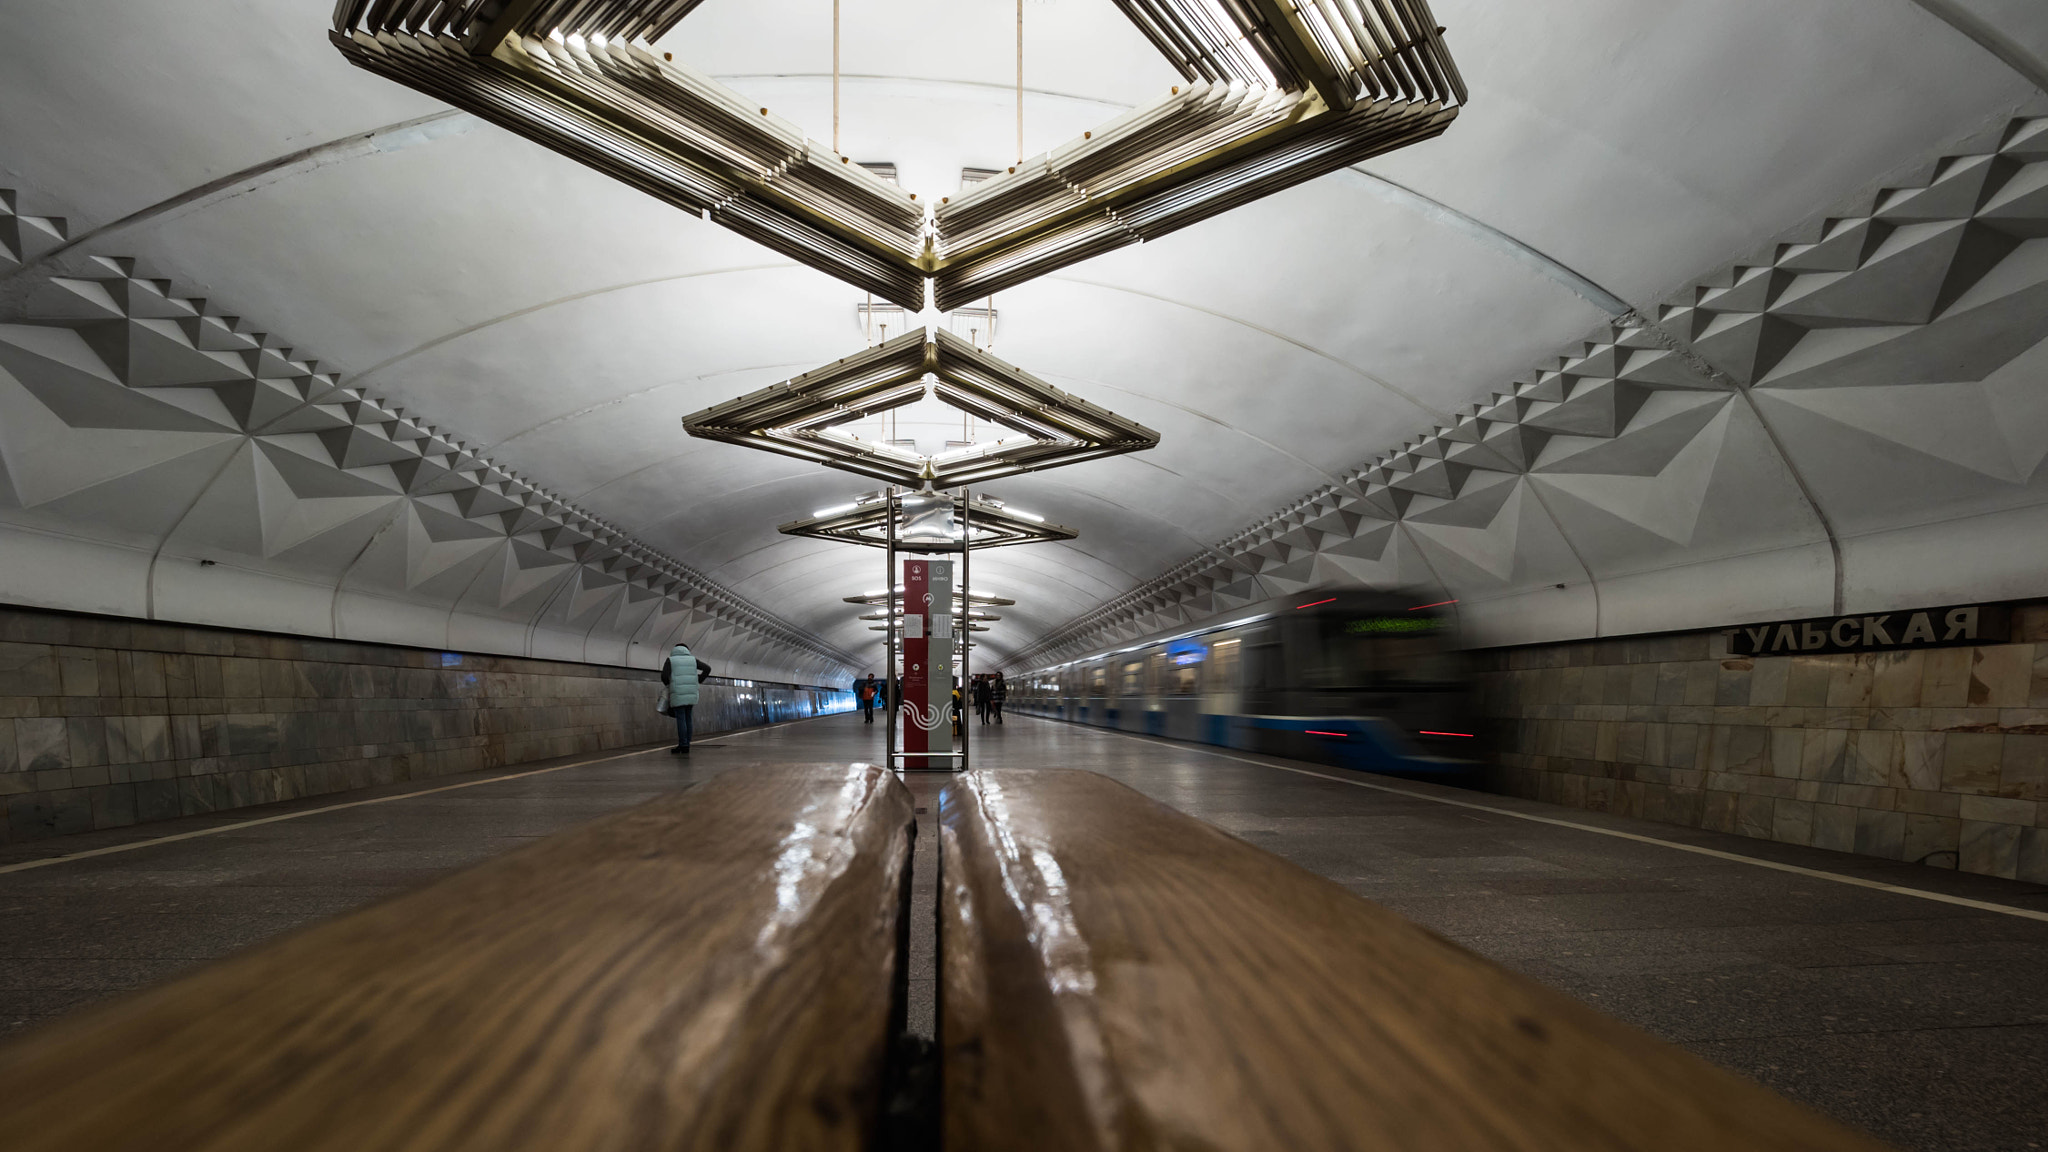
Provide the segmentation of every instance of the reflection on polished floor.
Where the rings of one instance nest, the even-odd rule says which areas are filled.
[[[2048,912],[2048,889],[1460,792],[1339,775],[1327,769],[1013,716],[1003,727],[974,727],[979,767],[1020,776],[1044,767],[1096,770],[1308,868],[1613,1015],[1900,1145],[1917,1150],[2038,1147],[2048,1079],[2048,920],[1846,884],[1828,876],[1863,879],[2025,911]],[[727,772],[777,765],[878,759],[879,732],[845,716],[718,736],[682,762],[659,751],[572,758],[450,780],[432,789],[396,788],[23,845],[0,854],[0,1026],[11,1032],[314,921],[416,886],[579,822]],[[918,872],[928,877],[938,775],[910,777],[920,813]],[[1826,874],[1793,873],[1665,846],[1685,844]],[[912,937],[913,975],[930,980],[930,935]],[[912,989],[912,1028],[929,1022],[929,983]],[[914,924],[930,925],[928,894],[920,889]],[[98,849],[117,850],[43,865],[33,862]]]

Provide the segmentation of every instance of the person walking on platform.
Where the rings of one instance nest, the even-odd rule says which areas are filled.
[[[881,686],[871,671],[864,680],[856,681],[854,687],[855,693],[866,724],[872,724],[874,720],[874,710],[881,692]]]
[[[961,729],[963,721],[963,692],[959,681],[957,677],[952,680],[951,699],[952,734],[957,739],[961,734]]]
[[[988,676],[984,675],[975,678],[972,691],[979,722],[984,725],[990,724],[991,686]]]
[[[993,677],[990,686],[990,702],[995,724],[999,725],[1003,724],[1003,707],[1007,694],[1006,682],[1002,673],[996,672]]]
[[[678,744],[671,750],[672,754],[687,754],[690,750],[693,725],[693,711],[699,695],[699,685],[711,674],[711,665],[696,658],[685,644],[678,642],[661,668],[661,680],[668,688],[670,711],[676,721]]]

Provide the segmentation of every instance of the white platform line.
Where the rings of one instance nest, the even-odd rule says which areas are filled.
[[[404,793],[318,807],[88,850],[29,860],[0,866],[0,875],[135,850],[162,844],[192,839],[315,815],[509,781],[603,763],[632,756],[651,754],[665,750],[657,746],[543,768],[471,780]],[[706,734],[722,741],[820,717],[805,717],[796,720],[724,733]]]
[[[2048,923],[2048,912],[2011,906],[1908,887],[1789,864],[1562,819],[1415,792],[1406,789],[1246,758],[1195,745],[1164,744],[1132,734],[1097,728],[1107,734],[1125,737],[1156,747],[1171,747],[1204,755],[1426,801],[1657,846],[1811,878]]]

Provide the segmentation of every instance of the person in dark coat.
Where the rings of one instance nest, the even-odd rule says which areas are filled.
[[[992,687],[989,676],[983,675],[975,678],[973,685],[973,698],[979,722],[984,725],[990,724],[991,691]]]
[[[871,671],[865,678],[854,683],[854,691],[866,724],[873,724],[874,709],[879,702],[883,691],[881,684]]]
[[[678,745],[671,749],[672,754],[686,754],[690,751],[693,723],[693,711],[699,696],[699,685],[711,674],[711,665],[695,657],[685,644],[678,642],[661,668],[661,682],[668,687],[668,702],[677,727]],[[677,669],[685,670],[678,675]]]
[[[1003,707],[1007,694],[1006,682],[1001,672],[994,674],[990,689],[990,701],[995,723],[1000,726],[1003,722]]]

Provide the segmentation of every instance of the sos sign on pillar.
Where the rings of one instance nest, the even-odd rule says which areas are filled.
[[[936,760],[917,757],[918,753],[952,752],[950,714],[954,661],[953,579],[951,561],[911,560],[905,566],[902,716],[903,720],[905,768],[952,768],[951,758]]]

